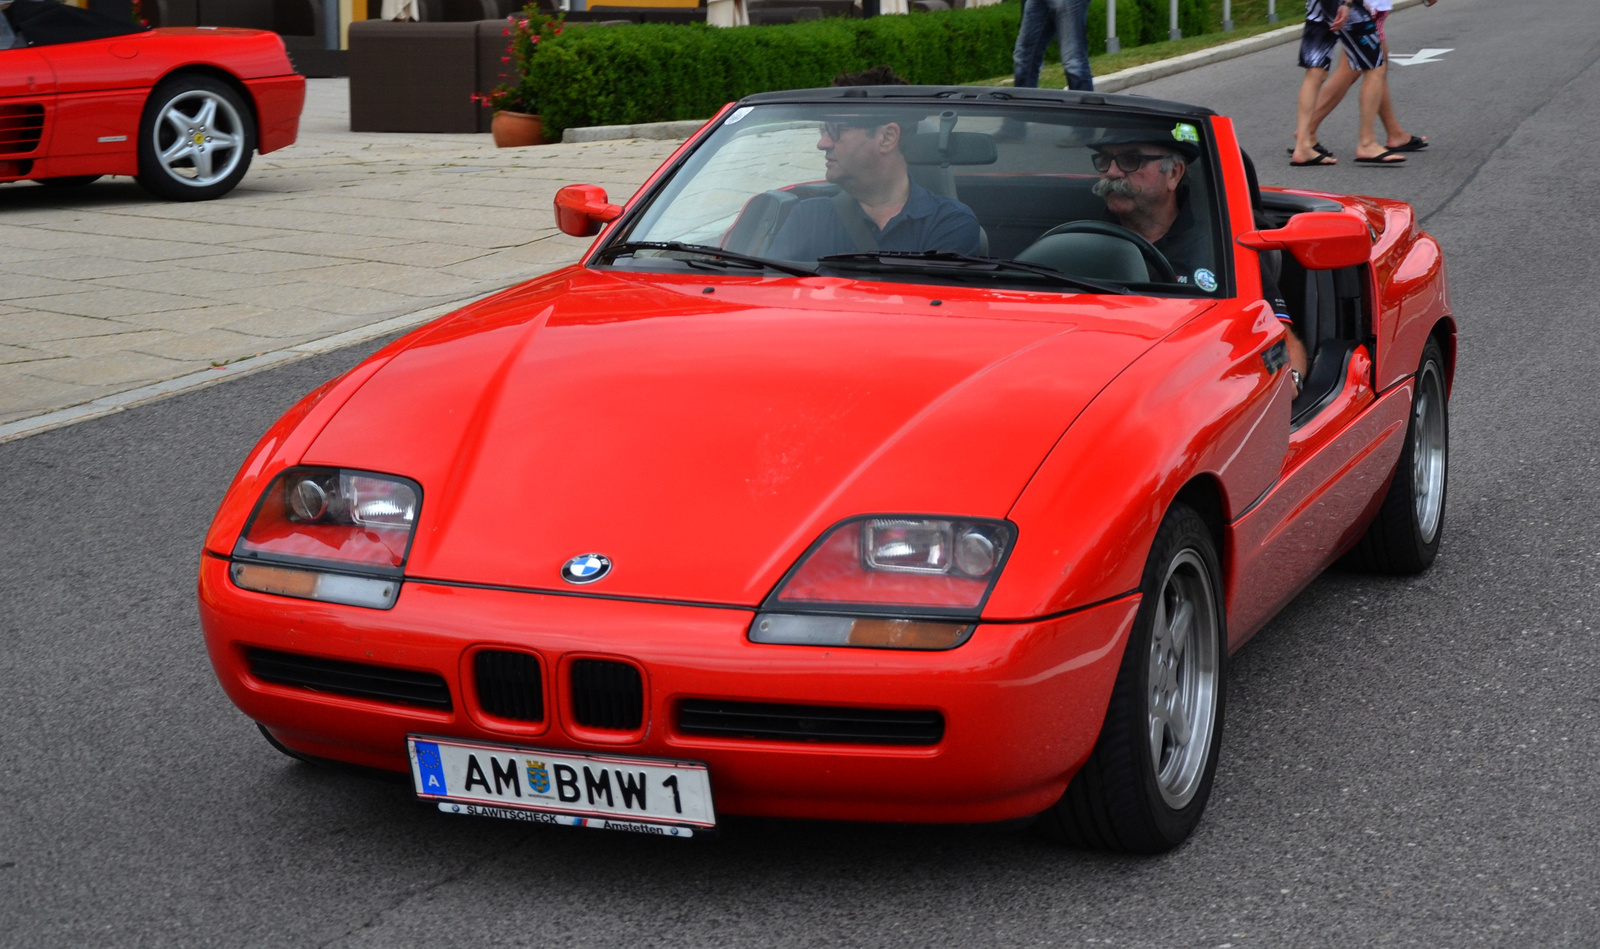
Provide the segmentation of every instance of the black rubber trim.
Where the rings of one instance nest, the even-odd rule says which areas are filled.
[[[943,738],[945,723],[941,712],[925,710],[814,706],[720,700],[689,699],[679,703],[677,727],[682,734],[699,737],[876,745],[929,746],[938,744]]]
[[[245,652],[251,674],[261,681],[319,692],[450,712],[453,707],[448,686],[443,677],[437,674],[291,653],[257,647],[246,647]]]

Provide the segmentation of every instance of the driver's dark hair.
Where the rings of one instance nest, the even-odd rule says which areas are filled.
[[[831,85],[835,87],[902,85],[909,85],[908,80],[898,76],[890,66],[880,65],[862,71],[841,73],[832,78]]]

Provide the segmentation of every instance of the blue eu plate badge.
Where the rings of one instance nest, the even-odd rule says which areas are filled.
[[[443,795],[448,793],[442,762],[438,747],[435,743],[417,741],[413,743],[417,772],[420,779],[421,793]]]

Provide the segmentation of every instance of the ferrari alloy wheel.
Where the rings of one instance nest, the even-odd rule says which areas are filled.
[[[1044,831],[1075,846],[1140,853],[1160,853],[1182,844],[1198,823],[1212,787],[1223,725],[1226,643],[1219,563],[1210,530],[1198,514],[1185,505],[1175,504],[1161,524],[1140,587],[1142,599],[1124,654],[1097,745],[1058,803],[1041,817]]]
[[[174,200],[203,200],[218,197],[232,190],[247,172],[255,146],[255,121],[249,106],[238,92],[220,80],[204,75],[181,75],[165,81],[154,90],[146,106],[139,134],[139,184],[158,196]]]
[[[1410,421],[1401,457],[1379,513],[1347,559],[1353,566],[1377,572],[1402,575],[1419,573],[1428,568],[1436,557],[1442,536],[1448,472],[1448,409],[1442,351],[1436,340],[1428,340],[1415,379]]]

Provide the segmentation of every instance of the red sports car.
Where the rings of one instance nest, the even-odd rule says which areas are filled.
[[[0,13],[0,183],[35,179],[47,185],[83,185],[103,175],[131,175],[152,194],[177,201],[216,198],[232,190],[247,172],[253,152],[268,153],[295,142],[305,91],[304,78],[294,73],[280,37],[271,32],[218,28],[151,29],[49,0],[17,0]]]
[[[688,142],[622,207],[591,185],[563,188],[555,212],[569,234],[602,234],[583,260],[415,330],[303,399],[248,454],[207,536],[198,583],[209,657],[228,696],[287,754],[411,773],[416,794],[450,812],[684,835],[702,833],[727,814],[880,821],[987,822],[1041,815],[1046,831],[1080,845],[1155,853],[1184,841],[1207,803],[1223,731],[1227,659],[1332,561],[1345,556],[1385,573],[1426,570],[1440,545],[1446,485],[1448,392],[1457,349],[1440,251],[1403,202],[1260,189],[1228,119],[1188,104],[1047,90],[885,87],[762,94],[734,103]]]

